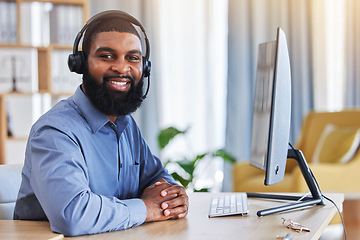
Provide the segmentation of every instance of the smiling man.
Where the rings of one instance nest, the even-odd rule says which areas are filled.
[[[72,236],[119,230],[137,226],[145,222],[182,218],[186,216],[188,211],[188,197],[183,187],[176,184],[174,180],[163,167],[160,160],[152,154],[131,115],[141,104],[143,97],[144,60],[140,37],[131,22],[122,16],[126,13],[119,12],[119,16],[101,18],[91,21],[85,32],[83,43],[83,83],[71,97],[58,103],[34,124],[29,135],[25,157],[25,162],[22,174],[22,182],[15,208],[14,219],[35,220],[48,220],[53,231]]]
[[[142,63],[143,63],[140,37],[132,26],[124,20],[120,20],[123,32],[109,31],[111,32],[99,32],[99,29],[107,28],[113,29],[117,26],[109,26],[110,22],[105,22],[99,23],[97,29],[88,28],[83,45],[84,51],[88,57],[88,64],[85,65],[85,69],[83,77],[83,89],[85,93],[99,110],[110,116],[126,115],[135,111],[141,104],[141,98],[143,94]],[[97,41],[89,41],[94,39],[95,37]]]

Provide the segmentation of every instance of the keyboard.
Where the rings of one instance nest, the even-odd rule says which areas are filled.
[[[209,217],[218,217],[222,216],[239,215],[247,215],[248,213],[248,204],[247,197],[246,193],[232,193],[230,194],[221,195],[219,196],[211,199],[210,211],[209,212]]]

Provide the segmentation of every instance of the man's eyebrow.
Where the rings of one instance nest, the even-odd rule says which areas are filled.
[[[108,47],[99,47],[96,51],[96,53],[103,52],[114,52],[116,51],[112,48]],[[140,54],[141,56],[142,52],[140,50],[134,49],[135,50],[131,50],[127,53],[132,54]]]
[[[96,53],[101,52],[105,52],[103,51],[110,52],[115,52],[115,50],[109,47],[99,47],[96,51]]]
[[[139,50],[135,49],[128,52],[131,54],[140,54],[141,56],[142,52]]]

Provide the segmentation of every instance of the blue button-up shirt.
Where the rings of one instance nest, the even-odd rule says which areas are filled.
[[[146,207],[143,201],[139,199],[144,189],[161,178],[175,184],[174,180],[163,167],[160,160],[153,155],[141,134],[134,120],[130,115],[118,117],[114,125],[104,114],[96,109],[79,87],[73,96],[56,104],[52,109],[41,117],[33,126],[29,135],[26,151],[21,185],[13,219],[43,220],[50,220],[51,230],[70,236],[95,233],[125,229],[142,224],[146,217]]]

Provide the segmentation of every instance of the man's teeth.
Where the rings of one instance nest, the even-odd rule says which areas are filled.
[[[128,82],[120,82],[114,81],[110,81],[110,83],[121,86],[128,84]]]

